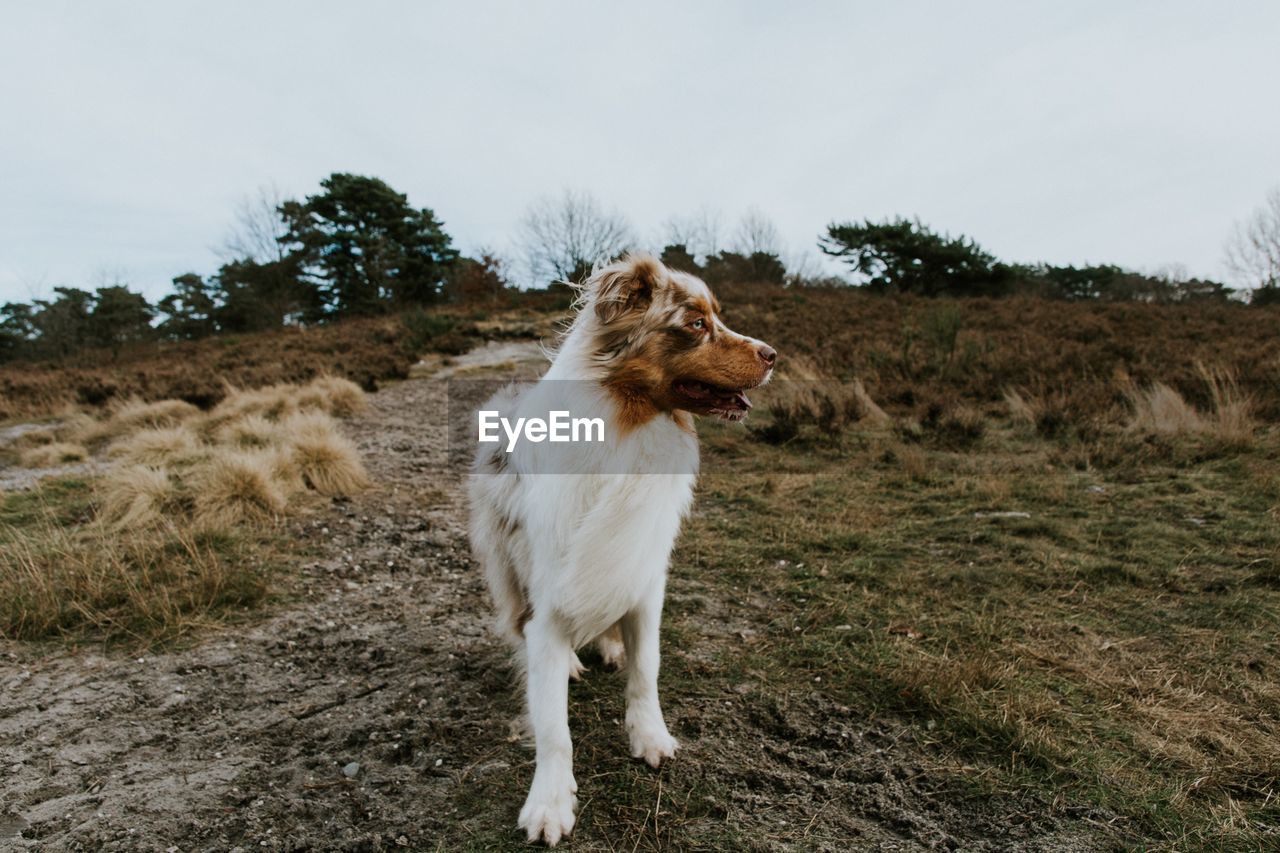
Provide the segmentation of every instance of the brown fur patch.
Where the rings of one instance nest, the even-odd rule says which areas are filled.
[[[728,390],[748,389],[762,383],[769,369],[758,354],[759,343],[729,330],[718,318],[719,304],[704,283],[688,274],[672,273],[653,257],[639,254],[601,271],[593,284],[597,326],[594,350],[596,358],[610,366],[604,383],[618,407],[618,428],[624,435],[663,413],[673,413],[695,402],[676,390],[676,382],[695,382]],[[705,326],[694,326],[701,319]]]

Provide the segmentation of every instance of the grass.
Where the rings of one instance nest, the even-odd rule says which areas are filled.
[[[261,532],[195,531],[174,525],[123,534],[94,518],[95,487],[91,482],[75,479],[48,480],[35,490],[8,495],[0,509],[0,636],[21,640],[61,639],[72,640],[97,639],[143,646],[179,640],[198,628],[220,622],[262,601],[282,546]]]
[[[340,433],[332,414],[350,415],[364,408],[364,392],[346,380],[324,376],[304,386],[279,385],[231,393],[207,415],[183,401],[125,401],[100,418],[71,417],[42,431],[23,433],[23,457],[42,452],[50,465],[86,458],[85,445],[98,447],[116,463],[95,481],[66,479],[41,482],[34,490],[5,496],[0,506],[0,637],[28,640],[58,637],[148,643],[167,642],[187,634],[193,626],[216,621],[260,601],[267,591],[267,568],[282,554],[275,523],[314,493],[323,496],[350,495],[371,484],[354,445]],[[84,444],[69,445],[61,439],[69,436]]]
[[[893,433],[867,428],[774,446],[745,442],[742,433],[713,428],[701,486],[701,508],[678,549],[676,574],[712,578],[770,601],[771,618],[755,644],[721,649],[721,666],[765,671],[779,692],[812,688],[816,679],[834,700],[914,720],[918,741],[958,773],[979,764],[987,786],[1085,799],[1119,815],[1129,832],[1182,847],[1257,847],[1275,841],[1280,814],[1280,574],[1280,484],[1271,472],[1280,453],[1275,434],[1230,447],[1201,432],[1180,436],[1158,457],[1122,451],[1108,467],[1076,467],[1070,451],[1005,422],[989,425],[961,451],[948,441],[904,444]],[[1141,438],[1116,430],[1105,442],[1142,446]]]
[[[1029,793],[1054,806],[1092,803],[1132,849],[1265,849],[1276,844],[1280,808],[1280,435],[1274,310],[1231,305],[1066,304],[1023,299],[948,303],[835,290],[722,287],[729,325],[768,340],[782,351],[788,380],[766,389],[748,430],[703,425],[705,456],[697,505],[674,556],[661,681],[677,737],[699,738],[702,751],[654,774],[625,757],[620,676],[594,673],[574,688],[571,710],[583,798],[579,835],[619,849],[732,848],[849,843],[838,809],[823,810],[815,787],[847,771],[804,752],[840,755],[840,728],[882,718],[905,722],[910,742],[893,754],[923,755],[975,803],[986,793]],[[314,412],[351,413],[362,399],[346,385],[297,392],[286,385],[330,370],[365,385],[403,374],[421,347],[452,350],[474,335],[542,330],[544,314],[519,327],[495,318],[423,315],[185,345],[119,365],[16,366],[0,371],[0,417],[49,413],[71,401],[100,406],[100,417],[76,416],[0,451],[7,458],[64,441],[107,453],[118,465],[108,482],[48,481],[38,491],[0,496],[0,633],[21,638],[168,640],[260,601],[280,546],[272,524],[308,494],[360,488],[367,477],[341,442],[326,442]],[[459,786],[455,802],[474,849],[510,846],[515,829],[493,818],[494,803],[519,803],[532,766],[474,778]],[[203,411],[130,401],[177,395]],[[745,810],[769,815],[771,835],[739,820]],[[764,771],[795,766],[794,787]],[[509,691],[505,674],[486,674],[494,691]]]

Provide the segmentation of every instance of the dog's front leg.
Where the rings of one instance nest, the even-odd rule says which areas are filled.
[[[575,657],[570,643],[550,613],[536,611],[533,617],[525,626],[527,665],[527,701],[536,747],[536,768],[532,784],[519,817],[519,826],[526,830],[529,841],[543,840],[552,847],[572,831],[575,822],[576,794],[577,787],[572,770],[572,746],[568,722],[567,696],[570,673]]]
[[[621,623],[627,663],[628,678],[626,692],[626,723],[632,756],[643,759],[653,767],[658,767],[663,759],[673,757],[678,745],[667,729],[659,703],[657,684],[659,665],[659,632],[662,604],[662,584],[658,584],[657,591],[625,616]]]

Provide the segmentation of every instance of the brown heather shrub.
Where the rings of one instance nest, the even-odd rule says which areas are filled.
[[[20,465],[29,468],[48,468],[56,466],[85,460],[88,456],[88,452],[85,447],[79,444],[55,441],[50,443],[40,445],[23,450],[19,455]]]
[[[750,284],[722,284],[716,289],[730,327],[770,342],[784,362],[801,355],[827,375],[841,380],[862,377],[882,408],[898,417],[915,410],[922,400],[946,398],[983,410],[1002,405],[1004,388],[1053,390],[1065,396],[1066,406],[1053,406],[1074,425],[1078,422],[1116,421],[1126,401],[1111,377],[1121,368],[1143,385],[1159,380],[1187,395],[1195,405],[1208,408],[1196,362],[1232,364],[1254,403],[1254,416],[1265,421],[1280,420],[1280,362],[1276,357],[1275,329],[1280,327],[1280,306],[1262,307],[1232,303],[1165,305],[1139,303],[1065,302],[1025,297],[957,300],[962,312],[951,369],[938,371],[936,353],[910,332],[937,308],[934,300],[906,295],[884,297],[851,288],[783,288]]]
[[[200,529],[235,527],[242,524],[266,521],[283,512],[287,503],[285,491],[276,479],[274,454],[262,451],[250,452],[224,450],[212,454],[193,469],[189,477],[191,490],[194,496],[195,522]]]
[[[408,330],[397,317],[353,319],[333,324],[239,335],[222,335],[196,341],[139,344],[119,354],[90,351],[75,354],[61,362],[14,362],[0,365],[0,419],[38,417],[53,414],[65,406],[105,407],[115,400],[136,397],[147,400],[180,399],[207,411],[227,395],[229,387],[251,388],[282,383],[305,383],[321,375],[341,376],[370,391],[383,379],[405,378],[419,354]]]

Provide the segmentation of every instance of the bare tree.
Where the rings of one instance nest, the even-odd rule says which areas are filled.
[[[619,256],[633,244],[633,232],[627,219],[618,211],[606,211],[594,197],[586,192],[566,189],[559,197],[543,197],[530,206],[521,222],[520,248],[532,283],[541,284],[550,281],[576,282],[585,278],[596,264]]]
[[[260,187],[256,192],[241,199],[236,208],[233,224],[218,252],[224,261],[250,260],[260,264],[284,260],[288,252],[284,238],[288,229],[279,209],[284,200],[278,188],[273,184]]]
[[[1262,206],[1256,209],[1246,221],[1237,224],[1225,247],[1227,267],[1240,279],[1241,283],[1251,288],[1275,288],[1280,286],[1280,186],[1269,192]]]
[[[662,238],[665,246],[683,245],[690,255],[701,263],[709,256],[716,254],[722,249],[723,219],[720,211],[705,205],[692,215],[680,217],[672,217],[664,223]]]
[[[733,249],[746,257],[756,253],[780,255],[782,250],[782,242],[780,234],[776,226],[770,218],[757,208],[753,207],[747,210],[742,217],[735,232]]]

